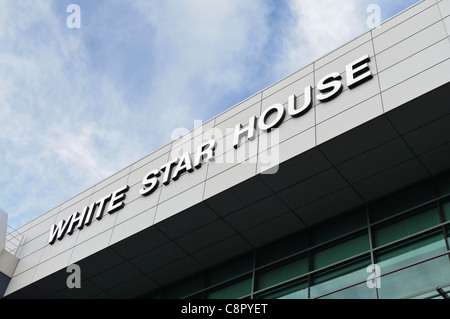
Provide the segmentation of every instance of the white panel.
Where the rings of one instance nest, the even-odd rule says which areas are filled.
[[[119,224],[157,205],[159,200],[161,191],[163,187],[161,187],[156,190],[151,194],[147,196],[140,195],[138,191],[141,187],[141,185],[137,185],[130,188],[124,201],[125,205],[122,209],[114,214],[117,214],[115,224]],[[132,200],[131,197],[135,197]]]
[[[208,141],[213,138],[213,133],[217,130],[214,130],[214,120],[212,120],[192,131],[184,135],[178,139],[172,142],[172,145],[169,157],[169,159],[177,158],[187,152],[194,154],[197,150],[200,145]]]
[[[330,63],[334,61],[340,57],[349,53],[355,49],[359,47],[365,43],[371,40],[371,32],[366,32],[360,36],[336,49],[314,62],[315,68],[317,70]]]
[[[62,253],[51,259],[49,259],[41,263],[37,267],[36,272],[34,276],[33,281],[37,281],[49,275],[67,267],[69,264],[70,256],[73,250],[69,250]]]
[[[56,219],[57,215],[58,214],[60,210],[60,206],[58,206],[50,210],[36,218],[32,221],[32,227],[34,227],[38,225],[43,222],[48,224],[49,220]],[[29,230],[31,231],[32,228],[30,226]],[[32,231],[33,233],[35,232],[33,231]]]
[[[278,170],[278,164],[302,153],[316,146],[316,131],[314,127],[283,141],[279,145],[266,150],[259,153],[258,160],[257,173],[268,174],[275,174]]]
[[[157,223],[192,206],[197,203],[201,202],[203,195],[204,183],[202,183],[166,201],[159,204],[157,208],[155,219],[155,223]]]
[[[110,229],[114,226],[117,215],[121,213],[121,210],[116,212],[111,215],[111,214],[106,213],[106,208],[102,220],[96,220],[94,217],[91,225],[85,227],[81,230],[75,230],[72,236],[78,235],[76,245],[78,245],[83,242],[90,239],[98,236],[104,232]],[[67,234],[62,241],[66,240]]]
[[[437,6],[433,6],[414,16],[400,24],[388,30],[379,36],[376,36],[377,30],[375,28],[373,32],[374,36],[374,44],[376,53],[379,53],[388,48],[398,43],[408,37],[422,30],[441,19],[439,10],[438,10]],[[385,26],[383,24],[382,28]]]
[[[48,225],[49,226],[42,229],[43,231],[41,235],[32,237],[33,238],[24,237],[24,240],[22,245],[18,252],[17,257],[21,259],[24,258],[45,247],[48,245],[48,241],[50,228],[52,226]]]
[[[28,270],[19,274],[19,275],[13,277],[10,282],[6,290],[5,295],[6,296],[16,291],[29,285],[33,282],[33,278],[36,271],[37,267]]]
[[[288,84],[272,94],[264,98],[262,102],[262,108],[263,112],[266,108],[278,103],[283,104],[287,103],[289,95],[294,95],[299,96],[304,94],[305,87],[310,86],[314,87],[314,78],[313,73],[311,73],[293,82]]]
[[[368,55],[372,58],[369,64],[372,75],[377,73],[376,65],[373,58],[374,54],[372,42],[369,41],[355,48],[351,51],[342,56],[339,57],[331,62],[320,68],[315,70],[315,81],[317,82],[325,76],[336,71],[342,75],[343,79],[342,83],[345,85],[346,81],[345,76],[345,67],[349,64],[365,55]]]
[[[424,1],[420,1],[416,4],[408,8],[402,12],[382,23],[380,28],[376,28],[372,30],[374,38],[388,31],[393,29],[397,26],[407,21],[428,8],[436,4],[435,0],[426,0]]]
[[[94,188],[94,186],[79,194],[60,205],[60,211],[62,211],[74,205],[80,201],[90,197],[93,192]]]
[[[364,123],[365,122],[370,120],[383,113],[380,95],[376,95],[352,108],[333,117],[328,120],[317,125],[317,145],[330,139]]]
[[[227,131],[234,131],[234,129],[237,124],[241,124],[243,127],[248,125],[250,116],[259,116],[261,108],[261,102],[257,102],[257,103],[250,106],[243,110],[239,113],[227,119],[220,123],[216,124],[214,129],[221,131],[224,137]]]
[[[272,85],[263,90],[262,95],[263,93],[263,99],[266,99],[277,92],[289,86],[313,72],[313,64],[311,64],[306,66],[292,74],[278,81]]]
[[[14,276],[16,276],[32,268],[37,266],[39,264],[43,251],[43,249],[39,250],[37,250],[31,254],[23,258],[20,258],[19,262],[14,272]]]
[[[450,81],[450,59],[443,62],[401,83],[382,93],[384,108],[386,112],[436,88]]]
[[[313,107],[306,113],[298,117],[292,117],[287,113],[288,105],[287,103],[283,105],[286,110],[286,115],[283,121],[277,129],[272,130],[269,134],[272,132],[278,131],[279,143],[294,136],[314,126],[316,122],[315,118],[315,108]],[[268,148],[263,146],[267,144],[265,140],[259,139],[259,152]],[[297,97],[297,106],[300,107],[304,104],[304,95]],[[259,138],[267,134],[266,132],[259,130]],[[270,136],[269,140],[272,138]]]
[[[216,145],[215,152],[215,156],[216,158],[233,149],[234,130],[234,126],[233,128],[230,128],[225,131],[220,130],[219,128],[215,128],[216,133],[215,136]],[[241,143],[242,143],[246,140],[244,135],[242,135]],[[248,127],[248,123],[244,126]],[[255,131],[255,136],[257,133],[257,131]]]
[[[169,153],[165,153],[159,157],[153,159],[149,162],[132,171],[130,174],[127,182],[129,186],[134,186],[132,185],[140,184],[145,176],[147,174],[151,171],[156,169],[160,169],[162,165],[166,164],[170,159],[169,158]]]
[[[249,161],[236,165],[222,173],[215,176],[207,180],[206,183],[204,199],[206,199],[227,189],[255,175],[256,171],[256,163],[255,158],[251,158]],[[214,163],[210,166],[214,165]]]
[[[57,216],[53,214],[53,216],[29,229],[24,235],[25,235],[23,243],[18,255],[19,258],[22,258],[45,246],[47,244],[50,228],[56,221]]]
[[[94,192],[95,192],[104,188],[118,180],[128,175],[131,169],[131,166],[129,166],[125,168],[106,179],[96,185],[95,186]]]
[[[216,156],[214,161],[209,163],[207,174],[208,179],[229,169],[239,164],[249,160],[249,158],[254,158],[253,162],[256,162],[256,157],[258,150],[258,140],[254,140],[241,144],[236,150],[232,147],[224,154]]]
[[[89,256],[107,247],[111,237],[112,229],[106,231],[98,234],[98,235],[80,243],[75,246],[71,255],[69,262],[70,265],[77,262],[84,258]]]
[[[444,18],[450,15],[450,1],[446,0],[445,0],[438,2],[439,8],[441,12],[442,17],[444,17]]]
[[[384,71],[379,74],[381,89],[383,91],[415,75],[432,67],[442,61],[450,57],[450,44],[448,40],[444,39],[438,43],[420,52]]]
[[[171,143],[165,145],[154,151],[145,157],[138,161],[133,164],[132,163],[131,172],[132,172],[138,169],[156,159],[166,154],[170,151],[171,147]],[[168,155],[165,156],[168,158]]]
[[[215,122],[215,126],[221,125],[223,122],[228,120],[243,112],[243,111],[256,104],[260,105],[262,93],[258,93],[254,95],[241,102],[225,111],[217,116],[216,115]]]
[[[209,164],[205,162],[199,169],[195,169],[192,173],[186,172],[180,175],[179,179],[175,181],[171,180],[169,185],[163,186],[161,191],[160,202],[166,201],[167,200],[203,182],[206,180],[206,176],[208,169],[207,169]]]
[[[352,89],[347,89],[342,92],[339,96],[330,101],[318,104],[316,108],[316,122],[320,123],[347,110],[364,101],[372,97],[380,92],[379,87],[378,80],[378,76],[374,76],[373,78],[366,82]]]
[[[111,235],[110,245],[114,244],[149,227],[153,226],[153,223],[156,211],[156,207],[154,207],[128,219],[120,224],[116,224],[113,230],[112,237]]]
[[[423,49],[434,44],[447,37],[447,35],[443,24],[440,21],[410,37],[405,39],[394,46],[377,55],[377,62],[380,72],[397,63],[405,59],[411,55],[422,50]]]
[[[450,16],[449,16],[445,18],[444,21],[445,26],[448,36],[450,36]]]

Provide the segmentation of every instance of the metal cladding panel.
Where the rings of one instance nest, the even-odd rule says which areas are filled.
[[[162,286],[302,229],[415,182],[448,169],[450,161],[444,161],[440,158],[449,154],[449,136],[438,134],[448,123],[450,91],[450,42],[448,38],[448,9],[450,0],[436,1],[425,0],[420,2],[384,23],[381,27],[369,31],[298,71],[288,76],[196,128],[183,137],[164,146],[20,228],[27,238],[18,253],[20,260],[5,296],[17,297],[37,294],[41,297],[64,297],[123,296],[125,291],[132,297],[141,292]],[[66,280],[65,268],[72,263],[81,264],[86,291],[69,292],[63,283],[51,285],[52,280]],[[49,245],[50,227],[64,221],[73,229]],[[73,221],[86,209],[95,207],[91,221],[79,230]],[[356,86],[350,85],[355,78],[362,81]],[[426,143],[435,138],[434,144]]]

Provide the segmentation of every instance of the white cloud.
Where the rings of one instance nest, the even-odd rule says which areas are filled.
[[[107,80],[89,70],[89,57],[81,37],[69,32],[65,24],[65,11],[59,16],[54,12],[53,1],[2,1],[0,5],[1,16],[0,23],[0,40],[2,44],[0,48],[0,137],[1,185],[0,196],[2,208],[9,213],[12,222],[37,216],[104,178],[129,163],[131,158],[120,154],[112,159],[102,153],[103,147],[110,147],[106,152],[109,156],[112,149],[118,149],[126,138],[117,131],[121,121],[117,113],[126,118],[126,108],[119,89]],[[107,145],[112,140],[118,145]]]
[[[289,0],[288,2],[291,14],[296,22],[296,26],[290,26],[290,33],[286,36],[287,42],[286,44],[288,56],[290,57],[288,66],[294,70],[309,63],[343,44],[365,31],[365,17],[361,17],[361,6],[360,1],[350,0],[341,1],[331,0]],[[302,61],[300,65],[298,61]]]
[[[210,1],[206,0],[166,1],[141,1],[132,2],[151,24],[155,29],[153,41],[154,47],[158,48],[157,59],[159,64],[158,82],[155,82],[149,100],[155,100],[167,106],[166,112],[171,115],[182,114],[179,118],[179,124],[187,124],[183,120],[189,119],[190,124],[196,119],[203,119],[204,113],[211,109],[208,102],[214,102],[223,91],[228,92],[240,90],[249,79],[249,68],[250,64],[264,54],[263,49],[267,39],[269,25],[266,16],[268,9],[264,2],[251,0],[242,1],[236,0]],[[205,105],[198,105],[194,102],[202,100]],[[223,106],[224,110],[233,105]],[[184,116],[186,112],[191,116]]]
[[[288,0],[284,2],[253,0],[130,0],[78,1],[81,9],[82,29],[66,28],[66,7],[70,2],[43,0],[1,0],[0,8],[0,207],[9,213],[16,226],[25,222],[89,187],[169,141],[172,130],[181,127],[191,128],[195,120],[207,120],[239,101],[235,96],[243,99],[335,48],[363,31],[365,18],[361,19],[358,1],[314,0]]]

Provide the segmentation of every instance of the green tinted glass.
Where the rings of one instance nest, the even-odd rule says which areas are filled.
[[[302,232],[294,236],[269,246],[257,252],[257,267],[269,264],[278,260],[288,257],[292,255],[300,252],[308,248],[308,235],[306,232]]]
[[[437,184],[439,191],[439,195],[443,196],[449,194],[450,194],[450,174],[446,174],[448,175],[443,176],[437,180]]]
[[[430,289],[434,289],[438,286],[450,282],[450,266],[449,257],[447,255],[430,260],[381,277],[380,283],[381,285],[380,289],[378,289],[379,297],[383,299],[401,298]],[[381,270],[383,274],[383,268]]]
[[[228,281],[239,276],[247,273],[253,269],[253,254],[250,254],[232,261],[216,268],[208,273],[207,280],[208,287]]]
[[[276,288],[257,295],[257,299],[308,299],[308,284],[306,280],[281,286]]]
[[[174,286],[168,287],[163,290],[163,298],[172,299],[177,299],[184,298],[197,292],[204,290],[204,274],[196,277],[186,280]]]
[[[424,184],[395,195],[371,206],[370,211],[371,222],[376,222],[391,216],[395,214],[414,207],[435,198],[435,194],[434,189],[432,183]]]
[[[374,242],[376,247],[383,245],[413,234],[436,225],[440,223],[439,214],[437,208],[432,208],[426,210],[394,221],[379,227],[380,228],[374,230]]]
[[[327,246],[327,247],[318,251],[313,254],[313,269],[319,269],[328,265],[345,259],[366,251],[369,250],[369,239],[367,233],[347,239],[331,246]]]
[[[207,299],[236,299],[251,294],[251,285],[252,281],[250,277],[243,280],[234,283],[212,292],[207,295]]]
[[[312,279],[311,294],[311,298],[352,284],[366,279],[370,275],[367,272],[367,268],[371,263],[370,258],[366,257],[364,258],[355,260],[322,272],[313,275]]]
[[[336,238],[343,235],[348,234],[367,225],[367,220],[365,210],[359,210],[354,212],[353,212],[332,220],[331,221],[321,225],[313,231],[312,236],[313,244],[317,245]]]
[[[376,257],[377,263],[381,268],[382,273],[384,273],[438,254],[442,252],[446,251],[446,246],[443,233],[440,230],[431,234],[424,235],[411,239],[404,243],[398,244],[382,250],[381,252],[377,252]]]
[[[450,201],[447,202],[442,205],[442,208],[445,220],[448,221],[450,221]]]
[[[283,282],[288,280],[302,275],[308,272],[308,265],[307,258],[303,258],[298,260],[288,263],[261,273],[257,276],[257,288],[258,290],[266,288]]]
[[[375,299],[375,289],[370,289],[365,281],[364,283],[353,286],[324,296],[319,299]]]

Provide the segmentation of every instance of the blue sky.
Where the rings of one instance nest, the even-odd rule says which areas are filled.
[[[384,0],[129,0],[1,0],[0,5],[0,208],[9,214],[8,224],[15,228],[51,209],[170,141],[172,131],[180,127],[191,129],[195,120],[206,121],[211,118],[367,30],[367,6],[374,3],[380,5],[382,22],[418,1],[414,0],[395,1]],[[72,3],[80,6],[81,28],[68,28],[66,8]]]

